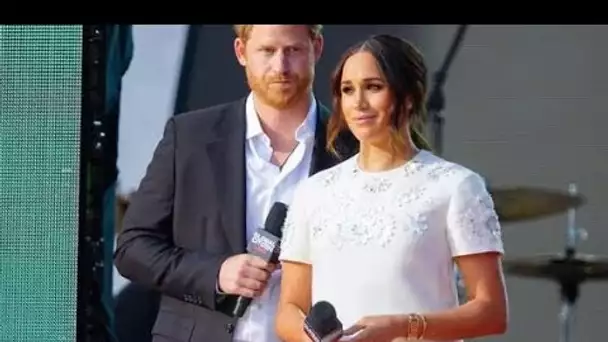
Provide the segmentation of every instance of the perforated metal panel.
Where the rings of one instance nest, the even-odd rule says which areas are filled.
[[[42,26],[0,25],[0,341],[26,342],[74,341],[76,322],[79,172],[82,26]]]

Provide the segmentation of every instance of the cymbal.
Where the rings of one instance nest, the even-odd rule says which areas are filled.
[[[503,266],[505,272],[516,276],[548,279],[556,281],[568,281],[581,282],[587,280],[608,280],[608,257],[604,257],[585,254],[577,254],[568,259],[565,255],[539,255],[532,257],[513,259],[504,259]]]
[[[548,189],[527,187],[515,187],[513,188],[490,188],[490,192],[494,201],[497,213],[501,222],[514,222],[539,218],[567,211],[569,209],[578,207],[585,203],[584,197]]]

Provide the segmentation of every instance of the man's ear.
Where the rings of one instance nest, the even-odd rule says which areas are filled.
[[[313,47],[315,56],[315,60],[317,63],[322,54],[324,46],[324,39],[323,37],[320,33],[313,41]]]
[[[243,66],[244,68],[246,65],[246,60],[245,53],[246,45],[245,41],[240,38],[236,38],[234,41],[234,47],[235,55],[239,64]]]

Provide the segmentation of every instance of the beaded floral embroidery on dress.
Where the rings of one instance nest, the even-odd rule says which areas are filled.
[[[325,240],[338,250],[346,246],[362,246],[371,244],[381,247],[388,247],[396,238],[409,240],[421,238],[430,228],[430,217],[439,218],[439,222],[446,222],[447,208],[450,202],[450,186],[461,181],[464,167],[438,159],[428,152],[423,151],[403,166],[389,171],[374,173],[363,172],[357,166],[355,156],[339,165],[317,175],[315,179],[307,184],[309,197],[305,199],[308,210],[297,218],[288,219],[285,227],[286,243],[291,243],[289,236],[295,220],[305,220],[311,242]],[[463,198],[451,216],[451,223],[468,230],[465,235],[469,243],[477,246],[494,245],[500,242],[501,236],[500,226],[493,208],[492,200],[486,192],[466,193],[471,187],[464,187],[457,195]]]
[[[418,186],[414,177],[419,177],[427,166],[418,158],[414,158],[403,166],[393,170],[376,174],[363,172],[356,166],[356,158],[352,159],[328,171],[317,184],[323,184],[320,193],[326,194],[319,201],[323,203],[310,219],[313,239],[327,238],[335,248],[341,248],[346,245],[362,245],[373,244],[383,247],[388,246],[396,236],[407,234],[422,234],[428,227],[425,215],[418,215],[415,211],[407,210],[408,204],[414,201],[430,202],[424,186]]]

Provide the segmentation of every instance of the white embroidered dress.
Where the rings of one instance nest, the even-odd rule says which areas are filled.
[[[339,318],[346,328],[368,315],[418,313],[432,312],[452,308],[458,305],[455,283],[453,257],[491,251],[504,253],[500,227],[491,198],[481,177],[463,166],[445,160],[423,149],[405,165],[388,171],[376,172],[363,172],[356,163],[358,155],[303,181],[296,191],[287,217],[283,235],[281,259],[312,264],[312,303],[325,299],[335,306]]]

